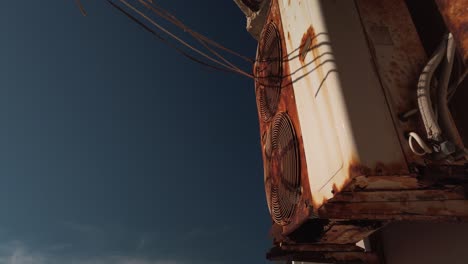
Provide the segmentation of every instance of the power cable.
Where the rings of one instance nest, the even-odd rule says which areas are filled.
[[[195,32],[189,28],[174,16],[165,10],[163,8],[156,5],[155,4],[156,8],[152,6],[147,2],[142,0],[137,0],[148,9],[160,17],[168,21],[181,29],[185,32],[187,32],[193,37],[197,40],[208,50],[220,59],[233,68],[239,71],[243,71],[241,69],[233,64],[228,60],[221,55],[210,47],[209,47],[208,43],[198,36],[198,33]]]
[[[253,78],[253,76],[243,71],[236,70],[236,69],[231,67],[228,65],[213,58],[212,57],[189,44],[188,43],[172,33],[168,30],[147,16],[128,2],[124,0],[118,0],[122,3],[128,8],[137,14],[145,19],[160,30],[179,42],[180,43],[195,52],[209,60],[215,63],[233,71],[250,78]]]
[[[217,70],[227,72],[232,72],[232,71],[224,68],[218,67],[202,61],[198,59],[187,53],[171,43],[155,31],[134,17],[129,13],[119,6],[114,3],[110,0],[106,0],[107,2],[119,11],[136,23],[155,36],[165,44],[174,49],[181,54],[189,59],[194,61],[207,67]]]
[[[148,2],[143,0],[137,0],[141,3],[146,7],[151,10],[159,16],[172,23],[184,31],[189,33],[194,37],[199,39],[215,47],[225,51],[231,54],[243,59],[248,62],[252,63],[255,61],[249,58],[234,51],[216,42],[197,32],[191,29],[169,12],[160,6],[151,1],[151,4],[148,4]]]

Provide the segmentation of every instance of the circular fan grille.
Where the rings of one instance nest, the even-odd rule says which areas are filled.
[[[263,30],[259,46],[259,53],[255,71],[257,79],[258,96],[260,113],[264,121],[268,121],[275,115],[277,110],[281,92],[282,70],[282,56],[281,41],[279,33],[274,23],[270,22]]]
[[[296,135],[291,121],[286,113],[281,113],[274,118],[272,128],[265,145],[265,154],[266,158],[265,171],[265,185],[267,196],[268,205],[273,219],[277,224],[285,225],[289,223],[290,219],[293,215],[301,194],[300,169],[300,161]]]

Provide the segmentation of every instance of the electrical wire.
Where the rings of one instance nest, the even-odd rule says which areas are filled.
[[[87,15],[87,13],[82,4],[81,0],[75,0],[76,3],[82,15],[86,17]]]
[[[204,47],[217,57],[230,66],[235,69],[239,71],[243,71],[238,67],[236,66],[217,52],[210,47],[206,41],[205,41],[196,34],[192,30],[185,26],[182,22],[172,15],[166,11],[167,15],[160,11],[156,9],[146,2],[142,0],[137,0],[148,9],[149,9],[158,15],[163,18],[187,32],[193,37],[199,41]]]
[[[210,44],[215,47],[217,47],[228,52],[244,59],[247,61],[251,62],[253,61],[237,53],[232,51],[217,43],[190,29],[178,19],[170,13],[163,9],[163,8],[153,4],[153,6],[142,0],[138,0],[139,2],[154,13],[173,24],[181,29],[185,32],[189,33],[192,37],[199,41],[203,47],[204,47],[213,54],[227,64],[238,71],[243,71],[220,54],[210,47]]]
[[[418,134],[414,132],[410,132],[408,141],[409,145],[410,148],[413,153],[419,156],[423,156],[427,154],[429,154],[433,152],[432,150],[427,144]],[[419,146],[422,150],[422,152],[416,150],[413,144],[413,140],[414,140],[417,142]]]
[[[176,50],[184,56],[196,62],[217,70],[221,70],[225,72],[229,72],[236,73],[249,78],[256,80],[265,78],[269,78],[269,76],[265,76],[259,77],[252,73],[248,73],[225,58],[219,53],[215,51],[212,47],[222,50],[241,58],[249,62],[255,62],[255,61],[227,48],[216,42],[192,30],[170,13],[161,7],[157,5],[151,0],[138,0],[139,2],[162,18],[166,20],[188,33],[199,42],[205,48],[219,59],[214,58],[202,51],[196,48],[175,35],[139,10],[134,6],[124,0],[118,0],[129,9],[141,16],[151,24],[177,41],[186,47],[219,66],[215,66],[196,58],[186,52],[183,52],[180,48],[176,48]],[[150,28],[145,25],[144,28],[162,40],[161,35],[157,34],[154,30],[148,30]],[[142,22],[127,13],[126,15],[139,24],[143,26]],[[111,0],[106,0],[115,7],[118,6]],[[166,44],[173,48],[175,48],[175,46],[166,41]],[[86,13],[83,8],[84,15]]]
[[[193,37],[213,46],[229,53],[243,59],[248,62],[253,63],[255,60],[242,55],[230,49],[229,49],[218,43],[191,29],[169,12],[160,6],[151,1],[151,6],[143,0],[138,0],[139,2],[162,18],[170,22],[184,31],[192,35]]]
[[[121,12],[129,18],[136,23],[155,36],[165,44],[174,49],[179,53],[191,60],[192,60],[204,66],[217,70],[227,72],[232,72],[230,70],[212,65],[202,61],[185,52],[179,48],[168,41],[163,37],[146,25],[134,17],[129,13],[114,3],[110,0],[106,0],[107,2],[119,11]]]
[[[170,13],[158,5],[154,4],[153,0],[138,0],[139,2],[162,18],[166,20],[188,33],[199,42],[205,48],[217,57],[219,59],[216,59],[196,48],[184,41],[147,16],[125,0],[118,0],[128,8],[142,17],[160,30],[179,42],[181,44],[221,67],[212,67],[214,66],[200,60],[179,49],[177,51],[192,60],[214,69],[221,70],[225,72],[233,72],[255,80],[259,79],[268,78],[268,76],[264,76],[260,77],[242,70],[241,68],[232,63],[211,47],[213,47],[227,52],[254,64],[255,61],[227,48],[216,42],[192,30]],[[76,0],[82,12],[82,14],[86,16],[86,12],[82,6],[80,0]],[[139,20],[127,13],[126,15],[139,24],[142,25]],[[157,34],[154,30],[150,30],[151,33],[161,39],[161,36]],[[112,0],[106,0],[115,7],[118,5],[113,4]],[[149,26],[144,26],[147,31]],[[173,45],[168,45],[173,48]]]
[[[131,10],[137,14],[142,17],[157,28],[171,37],[176,40],[183,45],[202,56],[203,57],[215,63],[240,74],[250,78],[254,78],[253,75],[247,73],[243,71],[239,71],[222,62],[221,62],[216,59],[212,58],[212,57],[189,44],[188,43],[172,33],[162,26],[147,16],[125,0],[118,0]]]

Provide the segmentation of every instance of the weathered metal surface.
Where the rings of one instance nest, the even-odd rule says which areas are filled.
[[[381,228],[383,229],[378,230],[372,234],[372,235],[367,238],[367,243],[366,247],[368,251],[372,251],[377,257],[380,261],[381,260],[380,264],[386,264],[385,259],[385,249],[382,238],[382,231],[385,228]]]
[[[321,252],[337,252],[335,251],[342,252],[361,252],[365,251],[361,248],[353,244],[282,244],[281,243],[280,248],[285,251],[298,251]]]
[[[392,202],[378,202],[356,203],[329,203],[320,208],[320,216],[325,218],[340,219],[362,219],[385,220],[430,220],[434,221],[441,220],[453,220],[466,219],[468,216],[468,200],[447,200],[445,201],[414,201]]]
[[[300,178],[301,174],[300,167],[300,158],[297,140],[292,123],[288,115],[284,112],[276,115],[272,121],[271,136],[270,147],[270,151],[266,151],[266,157],[268,162],[264,165],[268,167],[267,179],[265,182],[266,189],[270,191],[271,207],[271,214],[275,222],[284,225],[290,224],[290,219],[294,216],[297,205],[301,195],[301,183]]]
[[[281,245],[269,254],[270,259],[338,261],[353,260],[367,261],[370,255],[354,252],[331,252],[317,246],[321,244],[345,244],[354,243],[369,235],[390,220],[456,221],[468,219],[468,205],[464,191],[458,187],[451,188],[430,177],[426,171],[417,166],[423,164],[423,160],[409,152],[404,134],[407,130],[419,132],[420,124],[418,118],[403,122],[398,119],[399,114],[416,106],[416,80],[425,60],[425,56],[403,0],[356,0],[358,10],[352,1],[301,1],[273,0],[267,21],[275,23],[281,38],[282,60],[282,74],[280,82],[280,99],[275,110],[276,114],[287,113],[294,127],[299,157],[301,191],[300,197],[294,198],[295,210],[284,223],[273,224],[271,232],[275,244]],[[276,177],[281,177],[283,166],[276,160],[271,161],[271,147],[266,144],[271,138],[272,118],[263,118],[259,102],[260,132],[262,136],[262,149],[266,175],[270,175],[269,170],[275,170]],[[332,221],[318,226],[319,231],[303,244],[293,244],[301,239],[295,232],[318,218]],[[272,194],[265,176],[266,194],[271,211],[270,198]],[[256,96],[260,97],[262,77],[256,83]],[[407,160],[416,165],[409,167]],[[373,220],[361,224],[361,220]]]
[[[383,225],[379,223],[365,223],[361,225],[353,224],[352,223],[346,224],[335,223],[330,225],[320,241],[320,243],[346,244],[354,244],[362,240],[370,235]]]
[[[435,189],[423,190],[412,190],[408,191],[403,190],[385,191],[375,191],[361,192],[357,191],[353,192],[342,192],[335,196],[330,202],[344,202],[348,203],[371,202],[393,202],[416,201],[432,201],[455,200],[461,200],[467,198],[464,187],[456,186],[449,190],[439,190]]]
[[[415,189],[419,189],[425,187],[423,184],[421,184],[415,176],[401,176],[395,175],[397,176],[358,176],[354,178],[346,187],[344,191],[365,190],[396,190]]]
[[[247,24],[246,29],[257,41],[259,38],[262,30],[268,15],[271,0],[234,0],[234,1],[246,16]]]
[[[283,75],[283,50],[281,44],[281,37],[278,28],[274,22],[268,22],[264,28],[258,46],[258,53],[255,67],[255,71],[258,107],[261,120],[268,121],[277,113],[278,105],[280,100]]]
[[[272,248],[267,254],[267,259],[274,261],[304,261],[308,262],[331,263],[344,263],[348,264],[353,263],[358,263],[375,264],[379,263],[377,258],[374,254],[366,252],[332,252],[300,251],[287,251],[280,248]]]
[[[459,166],[449,165],[430,165],[426,166],[422,166],[417,169],[420,175],[420,182],[427,184],[434,184],[455,183],[464,184],[468,183],[468,166],[466,165]]]
[[[309,181],[311,185],[314,208],[318,208],[336,193],[342,190],[353,177],[363,175],[355,168],[362,167],[369,168],[370,175],[408,175],[407,165],[391,117],[378,77],[374,71],[366,39],[363,32],[359,15],[353,1],[295,1],[279,0],[278,5],[281,13],[288,56],[287,61],[290,68],[292,83],[296,97],[296,102],[303,138]]]
[[[295,135],[297,140],[296,144],[299,152],[301,192],[301,196],[298,198],[294,213],[288,220],[288,224],[283,227],[274,224],[270,234],[277,240],[280,241],[284,239],[284,236],[294,231],[312,216],[312,199],[310,189],[309,180],[307,176],[307,170],[306,161],[303,157],[305,156],[301,126],[298,120],[298,115],[296,105],[296,98],[293,90],[289,64],[287,62],[286,47],[283,26],[281,22],[281,15],[278,9],[278,2],[275,0],[271,3],[268,21],[276,24],[277,29],[280,33],[282,54],[281,63],[282,73],[283,77],[280,81],[280,89],[281,93],[277,108],[275,113],[287,113],[294,127]],[[256,83],[256,87],[257,103],[259,111],[260,128],[260,132],[262,136],[262,152],[265,166],[269,163],[267,159],[266,150],[267,145],[266,143],[268,131],[270,130],[272,125],[271,120],[267,120],[263,119],[261,114],[260,93],[263,80],[259,79]],[[272,194],[269,188],[266,188],[266,195],[268,200]],[[270,168],[265,167],[265,175],[269,173]],[[259,50],[265,47],[259,46]],[[278,166],[272,166],[279,170]]]
[[[452,33],[457,44],[457,48],[462,56],[464,64],[468,66],[468,0],[436,0],[436,2],[447,26],[450,32]]]
[[[402,120],[401,116],[405,113],[413,109],[417,109],[417,102],[416,93],[417,81],[427,57],[404,0],[384,0],[380,1],[368,0],[357,0],[356,3],[360,13],[362,22],[375,65],[375,69],[378,73],[383,87],[387,102],[392,113],[392,118],[397,130],[400,141],[405,153],[406,158],[409,163],[421,163],[424,161],[418,156],[413,154],[408,145],[406,133],[411,130],[424,136],[424,131],[418,114]]]
[[[299,49],[299,61],[303,64],[305,63],[305,59],[307,55],[308,52],[311,51],[313,52],[314,56],[318,61],[315,64],[320,66],[319,55],[317,52],[317,46],[318,46],[316,33],[312,27],[309,27],[303,36],[301,42]]]
[[[405,176],[409,175],[407,164],[405,162],[389,163],[376,162],[374,167],[371,168],[358,163],[352,162],[348,169],[350,174],[353,178],[357,176],[386,176],[390,175],[395,176],[399,175],[400,176]],[[416,175],[411,175],[414,176]]]

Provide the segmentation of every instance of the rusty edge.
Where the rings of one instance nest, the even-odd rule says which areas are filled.
[[[396,220],[431,221],[464,221],[468,220],[468,200],[446,200],[444,201],[411,201],[389,202],[344,203],[328,203],[320,209],[320,216],[333,219],[361,219],[384,220]]]
[[[455,200],[462,200],[467,198],[464,187],[459,186],[455,186],[446,190],[433,189],[423,190],[410,190],[404,191],[400,190],[390,191],[369,191],[343,192],[335,196],[330,202],[346,202],[350,203],[369,202],[393,202],[416,201],[432,201]]]
[[[322,243],[345,244],[353,244],[353,245],[369,236],[385,224],[382,222],[360,221],[362,222],[352,221],[346,221],[342,222],[332,221],[330,225],[326,227],[325,226],[326,230],[318,243]]]
[[[362,252],[365,250],[353,244],[292,244],[294,245],[286,244],[282,244],[281,243],[280,248],[285,251],[296,251],[325,252]]]
[[[270,234],[277,242],[284,240],[284,236],[288,235],[299,227],[311,217],[312,213],[312,197],[311,197],[309,181],[307,175],[307,169],[305,159],[301,158],[300,162],[302,193],[293,216],[288,224],[284,226],[280,226],[273,222]],[[290,72],[289,65],[285,59],[282,63],[283,75],[281,94],[280,101],[278,107],[277,113],[286,112],[294,126],[299,150],[299,156],[304,157],[305,155],[303,146],[302,133],[299,122]],[[281,47],[283,51],[287,51],[283,32],[284,32],[283,26],[282,24],[277,0],[271,1],[270,9],[267,21],[273,21],[280,33],[281,39]],[[260,128],[260,134],[263,135],[269,130],[271,121],[267,122],[264,122],[259,112]],[[266,157],[263,148],[263,141],[262,144],[262,152],[264,163],[266,165]],[[266,190],[266,197],[270,196],[269,190]],[[258,92],[259,88],[255,90]]]
[[[267,259],[274,261],[304,261],[309,262],[332,263],[366,263],[370,264],[379,263],[376,255],[372,253],[366,252],[356,251],[344,252],[308,251],[290,251],[282,249],[279,247],[273,247],[267,254]]]

